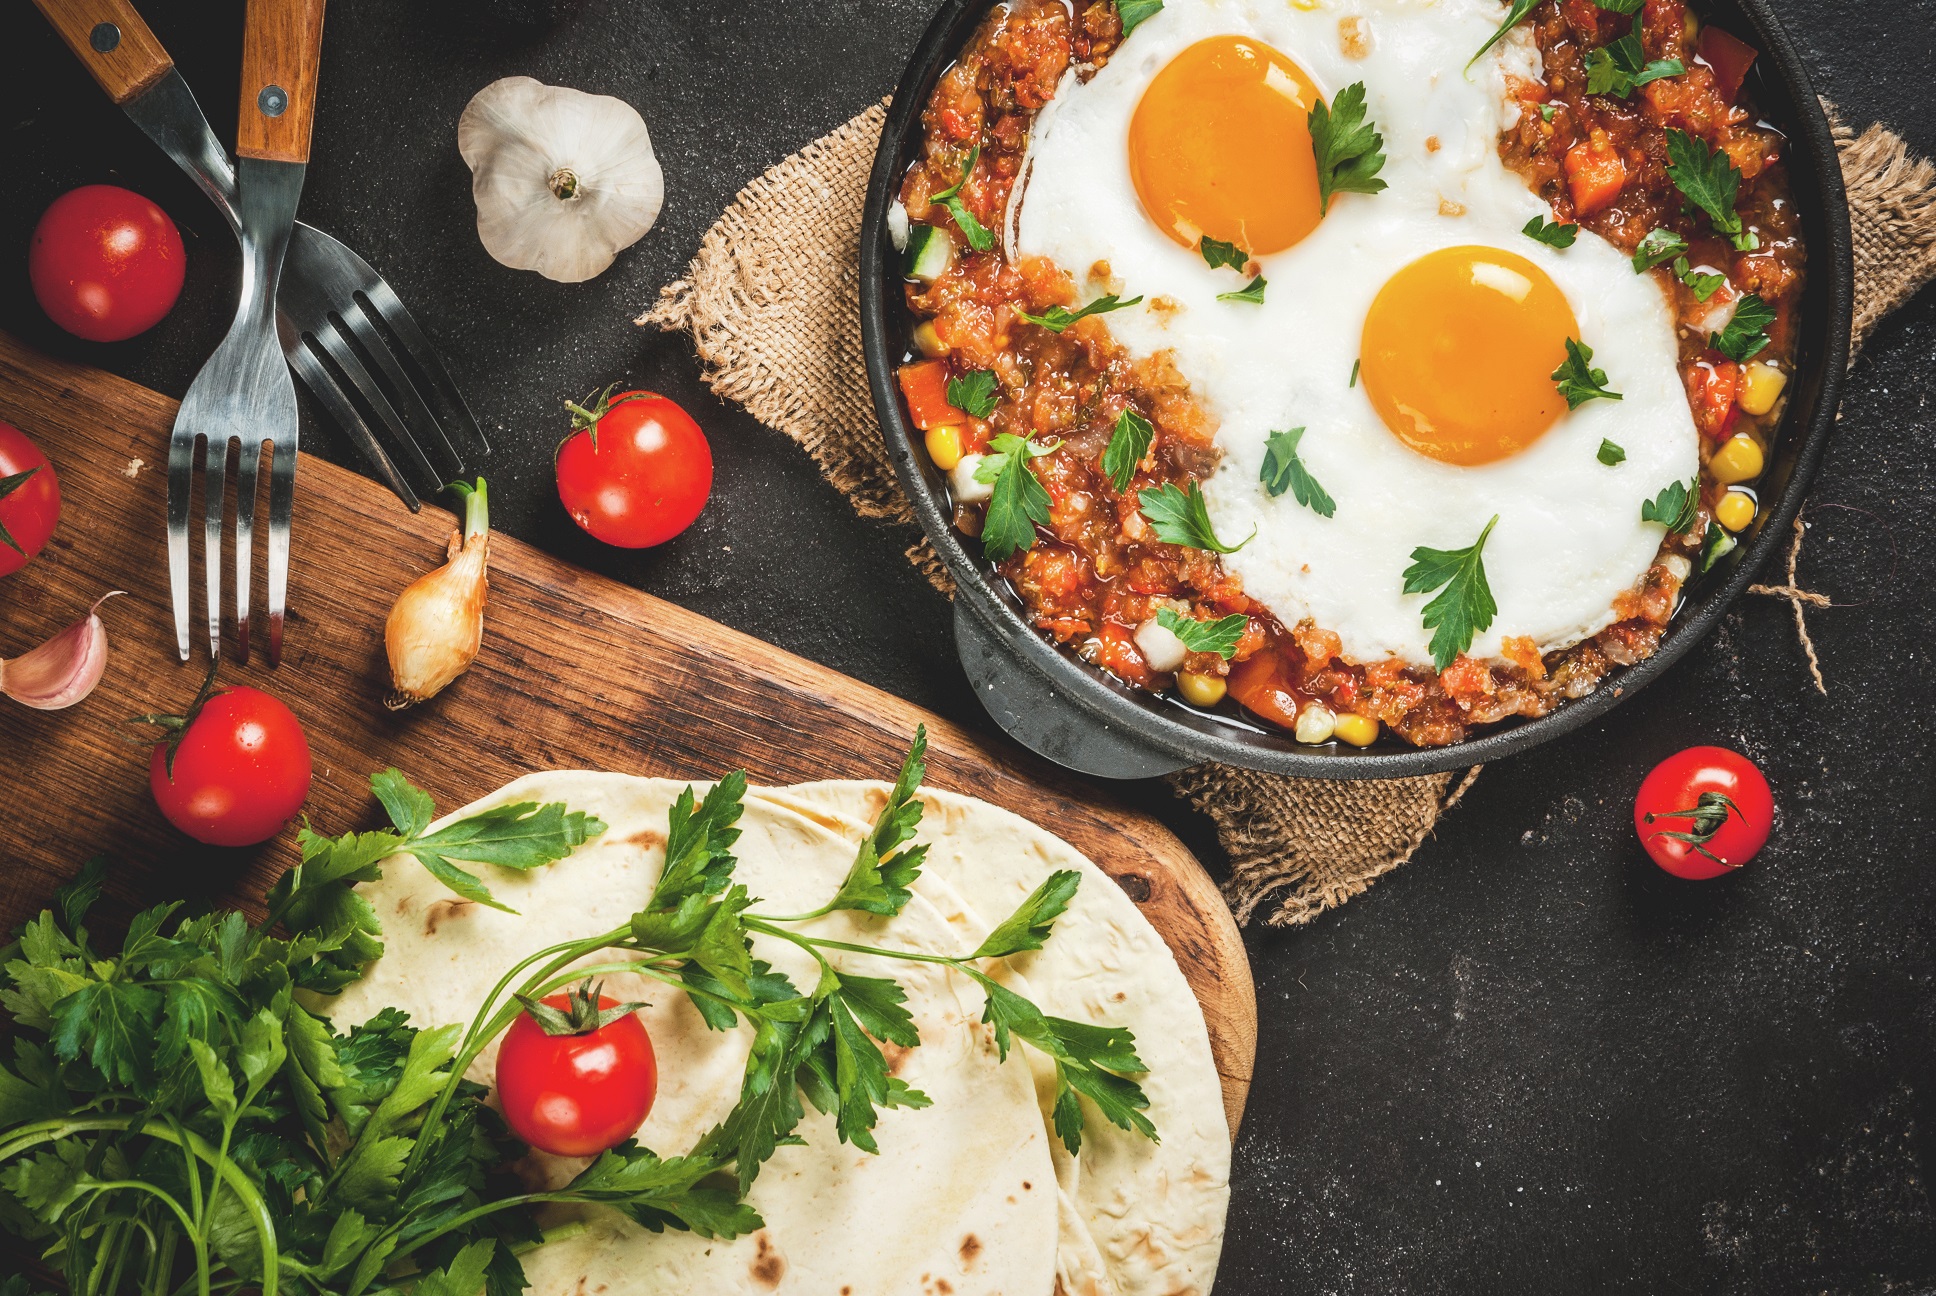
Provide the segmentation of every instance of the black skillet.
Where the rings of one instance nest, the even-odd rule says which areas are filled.
[[[1014,592],[953,527],[945,478],[929,461],[909,421],[894,374],[909,353],[910,320],[887,212],[920,146],[920,112],[937,80],[998,0],[947,0],[926,31],[896,91],[870,180],[859,249],[863,344],[876,408],[896,470],[926,533],[956,579],[955,632],[961,663],[990,714],[1014,739],[1067,768],[1111,778],[1148,777],[1208,761],[1297,776],[1353,779],[1416,775],[1461,768],[1529,750],[1604,715],[1668,669],[1710,632],[1787,538],[1833,429],[1849,345],[1853,276],[1846,194],[1828,122],[1797,54],[1765,0],[1714,0],[1701,14],[1761,50],[1748,80],[1755,103],[1789,139],[1788,165],[1809,253],[1796,377],[1766,472],[1756,487],[1765,507],[1738,549],[1693,584],[1657,654],[1608,678],[1595,692],[1536,720],[1506,723],[1460,745],[1417,749],[1389,737],[1362,751],[1339,743],[1314,748],[1250,720],[1232,702],[1208,713],[1130,688],[1042,638],[1027,622]]]

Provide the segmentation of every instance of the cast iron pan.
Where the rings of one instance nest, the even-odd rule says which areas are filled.
[[[1710,632],[1787,538],[1832,432],[1849,347],[1853,272],[1845,190],[1828,123],[1797,54],[1764,0],[1714,0],[1697,11],[1761,50],[1748,82],[1757,105],[1789,139],[1789,166],[1809,256],[1797,370],[1768,470],[1756,487],[1765,507],[1741,545],[1704,580],[1697,579],[1656,655],[1610,676],[1595,692],[1536,720],[1506,723],[1451,748],[1417,749],[1389,737],[1370,748],[1311,747],[1249,719],[1232,702],[1209,714],[1131,688],[1044,640],[1024,619],[1021,604],[990,564],[964,546],[953,526],[945,478],[928,460],[898,392],[894,369],[909,355],[910,318],[886,214],[920,145],[920,112],[936,82],[997,0],[947,0],[926,31],[895,94],[871,176],[861,236],[860,295],[863,342],[876,409],[900,480],[926,533],[957,581],[956,634],[960,660],[988,711],[1010,735],[1045,757],[1082,772],[1113,778],[1148,777],[1208,761],[1297,776],[1354,779],[1419,775],[1470,766],[1534,748],[1600,717],[1668,669]]]

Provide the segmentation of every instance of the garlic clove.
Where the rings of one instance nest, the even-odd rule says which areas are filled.
[[[654,225],[664,200],[663,174],[642,117],[623,100],[545,84],[528,77],[509,77],[485,86],[466,107],[458,126],[459,151],[472,171],[479,237],[492,257],[510,268],[532,270],[559,282],[581,282],[602,273],[622,250],[639,240]]]
[[[122,591],[111,591],[95,603],[86,617],[37,647],[9,661],[0,660],[0,693],[23,705],[38,710],[59,710],[75,705],[87,697],[98,684],[104,672],[108,653],[104,623],[98,614],[101,605]]]

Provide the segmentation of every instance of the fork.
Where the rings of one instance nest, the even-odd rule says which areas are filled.
[[[461,440],[488,454],[487,440],[443,361],[391,286],[354,251],[322,231],[297,221],[285,259],[276,300],[278,334],[287,362],[335,422],[341,426],[380,478],[413,512],[421,509],[418,488],[432,494],[451,478],[467,476],[464,458],[454,447],[446,424],[454,425]],[[43,13],[110,97],[194,179],[239,236],[234,169],[172,61],[128,0],[34,0]],[[414,490],[371,427],[371,418],[385,430],[418,480]],[[444,452],[450,471],[443,471],[425,454],[423,440]]]

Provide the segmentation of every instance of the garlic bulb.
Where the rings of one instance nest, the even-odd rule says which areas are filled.
[[[549,85],[523,76],[500,79],[481,90],[468,105],[458,123],[459,151],[472,171],[479,235],[490,256],[510,268],[533,270],[558,282],[583,282],[606,270],[620,251],[642,238],[654,224],[664,198],[663,174],[640,113],[619,99]]]
[[[437,694],[471,666],[481,647],[488,584],[489,522],[487,484],[481,476],[473,487],[461,482],[450,485],[465,501],[464,523],[449,539],[446,564],[414,581],[398,598],[387,619],[385,630],[386,651],[392,674],[393,689],[383,702],[392,711],[404,710]]]
[[[97,600],[86,617],[37,647],[9,661],[0,659],[0,693],[27,707],[42,710],[60,710],[74,705],[88,697],[104,674],[108,651],[104,625],[98,614],[101,605],[121,591],[114,591]]]

